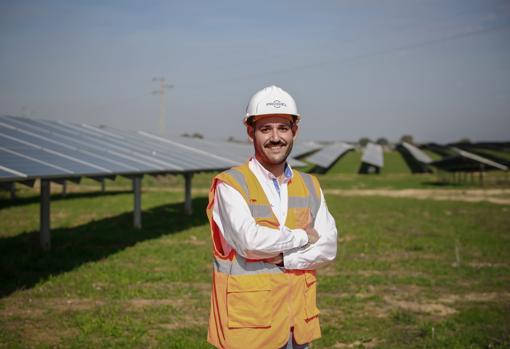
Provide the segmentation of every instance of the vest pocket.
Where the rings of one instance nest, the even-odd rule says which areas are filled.
[[[305,271],[305,312],[306,316],[305,319],[310,319],[317,316],[320,312],[316,305],[316,288],[317,284],[316,273],[315,271]]]
[[[253,275],[229,275],[227,285],[227,302],[228,328],[271,327],[272,314],[271,291],[270,281],[268,275],[259,274]]]

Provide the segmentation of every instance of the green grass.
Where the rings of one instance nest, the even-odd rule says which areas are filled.
[[[361,163],[362,152],[358,151],[350,151],[341,158],[330,170],[327,174],[334,174],[338,173],[343,174],[357,174]],[[387,152],[384,152],[384,165],[381,171],[382,174],[390,174],[397,173],[401,174],[406,173],[410,173],[409,168],[408,168],[399,152],[395,151],[391,151]]]
[[[345,174],[356,174],[360,166],[361,160],[361,152],[357,151],[349,151],[339,159],[336,163],[330,170],[327,174],[338,174],[336,173]]]
[[[52,252],[44,253],[32,248],[31,236],[38,230],[39,206],[35,190],[19,189],[17,201],[0,200],[0,348],[112,348],[209,348],[206,337],[211,277],[211,250],[208,224],[204,213],[211,174],[198,174],[194,178],[193,216],[184,215],[182,199],[182,177],[156,179],[145,177],[143,187],[143,229],[137,230],[132,227],[133,196],[128,190],[131,182],[123,178],[107,185],[108,193],[101,195],[97,183],[86,179],[65,197],[52,195]],[[456,201],[419,200],[410,198],[367,197],[327,195],[328,206],[340,229],[338,257],[335,262],[319,272],[318,304],[321,311],[323,337],[314,343],[314,348],[352,347],[403,348],[510,348],[510,206]],[[399,157],[391,155],[387,163],[395,171],[377,176],[365,176],[339,171],[319,177],[324,189],[361,188],[436,188],[434,175],[415,176],[400,172]]]
[[[441,155],[440,155],[436,153],[426,149],[422,149],[423,152],[427,155],[434,161],[442,159]]]

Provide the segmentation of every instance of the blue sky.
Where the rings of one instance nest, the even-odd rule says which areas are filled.
[[[245,137],[241,119],[250,96],[262,87],[273,84],[283,87],[295,97],[303,117],[300,138],[306,140],[356,140],[363,136],[398,140],[402,134],[412,134],[417,141],[450,142],[466,137],[475,140],[510,140],[510,2],[493,0],[295,1],[256,1],[221,1],[0,1],[0,113],[114,126],[122,128],[156,130],[158,124],[159,98],[151,93],[158,86],[151,78],[162,75],[174,86],[167,94],[167,124],[170,133],[199,132],[210,138]]]

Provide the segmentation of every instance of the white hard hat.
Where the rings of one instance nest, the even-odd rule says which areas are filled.
[[[244,121],[245,125],[249,118],[255,116],[277,114],[282,114],[294,116],[296,121],[300,120],[300,115],[298,112],[296,104],[292,96],[282,89],[274,85],[265,88],[259,91],[252,96],[247,106]]]

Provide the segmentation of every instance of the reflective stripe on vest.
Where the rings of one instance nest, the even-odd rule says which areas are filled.
[[[308,191],[308,196],[304,197],[294,196],[288,196],[288,209],[297,208],[310,208],[312,216],[312,226],[315,221],[316,215],[319,209],[321,199],[313,182],[312,176],[308,174],[298,173],[295,170],[295,176],[300,175]],[[247,200],[248,205],[252,214],[255,219],[260,218],[270,218],[274,215],[270,204],[254,204],[251,200]],[[237,181],[237,182],[243,190],[245,199],[250,197],[250,193],[248,185],[242,172],[235,168],[230,169],[224,172],[229,175]]]
[[[283,269],[271,263],[267,263],[260,261],[248,261],[243,257],[237,254],[232,260],[223,260],[216,258],[214,260],[214,271],[230,275],[240,275],[263,274],[270,274],[283,273]]]

